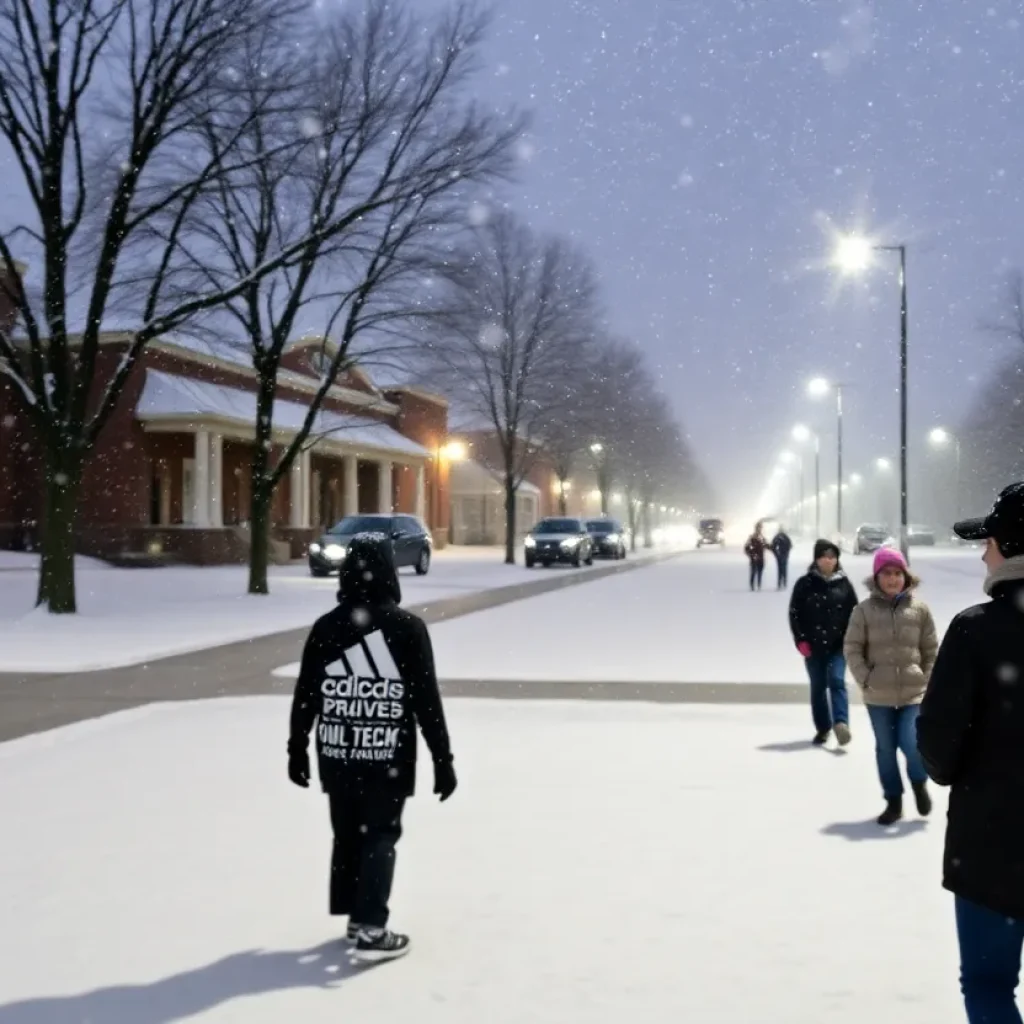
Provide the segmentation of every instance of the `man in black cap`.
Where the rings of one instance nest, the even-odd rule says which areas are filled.
[[[988,571],[984,587],[991,600],[965,610],[954,618],[940,647],[918,720],[918,746],[929,774],[936,783],[951,787],[944,861],[944,886],[956,895],[956,916],[961,958],[961,986],[970,1023],[1005,1024],[1022,1021],[1015,1003],[1024,935],[1024,481],[1005,488],[987,517],[955,523],[954,532],[965,540],[985,542],[983,559]]]
[[[408,953],[409,937],[387,930],[390,896],[404,804],[415,788],[418,725],[431,752],[434,769],[434,792],[444,801],[453,794],[457,784],[427,626],[419,617],[400,608],[401,593],[389,538],[381,534],[359,534],[351,540],[340,573],[338,606],[315,623],[305,644],[291,712],[288,763],[289,779],[299,787],[309,787],[308,733],[317,725],[318,774],[329,802],[334,838],[330,886],[330,914],[349,917],[347,936],[358,960],[382,962]]]

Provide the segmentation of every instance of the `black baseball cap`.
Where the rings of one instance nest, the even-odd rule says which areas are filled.
[[[969,519],[954,523],[953,531],[964,540],[975,541],[991,538],[995,539],[1003,553],[1024,554],[1024,482],[1016,482],[1005,488],[997,498],[989,514],[985,517]]]

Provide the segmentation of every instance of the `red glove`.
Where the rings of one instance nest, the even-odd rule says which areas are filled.
[[[805,658],[805,659],[810,657],[812,653],[812,649],[810,643],[806,641],[801,641],[796,645],[797,649],[801,656]]]

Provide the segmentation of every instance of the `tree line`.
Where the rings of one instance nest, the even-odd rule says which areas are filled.
[[[251,363],[259,382],[251,474],[250,593],[267,593],[272,495],[315,435],[321,406],[336,381],[354,366],[388,362],[465,399],[499,437],[509,509],[509,556],[514,529],[514,492],[542,448],[566,476],[584,451],[600,444],[603,480],[617,479],[630,496],[631,515],[693,468],[684,438],[636,349],[607,335],[590,261],[562,239],[542,237],[502,205],[500,188],[518,173],[516,148],[530,122],[521,111],[490,109],[472,96],[489,19],[469,3],[459,2],[433,16],[394,0],[324,7],[311,0],[0,0],[0,125],[26,198],[0,230],[0,266],[29,261],[41,271],[39,287],[23,287],[12,274],[0,279],[18,314],[16,328],[0,334],[0,365],[31,420],[43,457],[45,490],[38,601],[56,613],[75,611],[74,551],[76,512],[84,467],[148,344],[173,331],[229,338]],[[274,449],[274,402],[283,357],[297,327],[315,321],[325,341],[320,386],[294,439]],[[116,318],[132,325],[125,357],[107,374],[98,359],[103,328]]]

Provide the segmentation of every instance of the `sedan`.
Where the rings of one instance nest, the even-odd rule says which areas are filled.
[[[536,524],[525,539],[525,566],[532,569],[537,562],[546,567],[557,562],[566,562],[576,567],[593,564],[593,544],[584,522],[578,518],[544,518]]]
[[[626,534],[621,524],[612,519],[605,518],[587,520],[585,525],[591,540],[595,557],[605,557],[617,560],[626,558],[627,553],[626,540]]]
[[[358,533],[382,533],[390,539],[396,568],[413,567],[418,575],[426,575],[431,567],[432,539],[428,529],[419,518],[409,515],[366,514],[345,517],[315,542],[309,545],[307,557],[311,575],[319,578],[338,573],[346,555],[349,542]]]

